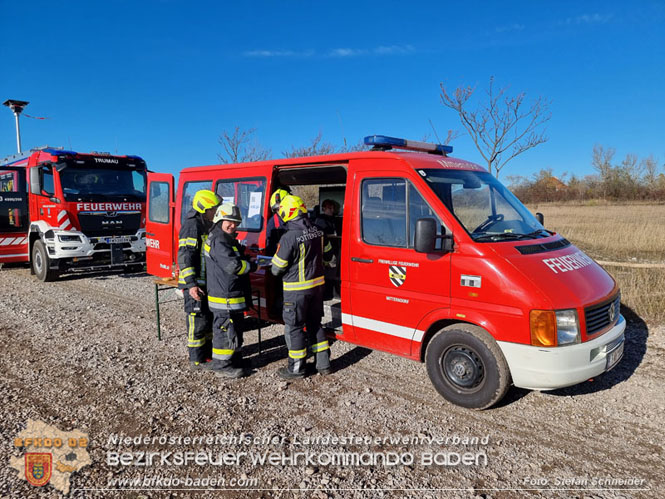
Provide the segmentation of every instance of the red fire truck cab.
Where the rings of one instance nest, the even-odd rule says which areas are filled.
[[[286,187],[307,199],[337,201],[340,208],[336,217],[337,273],[326,278],[335,283],[332,299],[327,301],[324,325],[336,339],[422,361],[436,390],[448,400],[463,407],[486,409],[502,398],[510,385],[535,390],[550,390],[580,383],[613,368],[623,356],[625,321],[620,312],[620,290],[611,276],[597,263],[559,234],[547,230],[506,187],[479,165],[447,156],[453,148],[375,135],[364,139],[374,149],[369,151],[239,164],[195,167],[181,170],[176,197],[172,175],[148,174],[147,272],[169,278],[176,275],[175,259],[179,227],[197,189],[211,189],[239,206],[243,216],[238,235],[251,255],[266,255],[266,222],[272,215],[268,201],[275,188]],[[261,316],[280,321],[273,279],[268,268],[260,268],[252,277],[253,287],[260,292]]]
[[[145,263],[145,210],[146,164],[139,156],[114,156],[104,153],[86,154],[52,148],[38,148],[25,154],[13,156],[0,161],[0,263],[30,262],[32,272],[42,281],[54,280],[62,272],[120,267]]]

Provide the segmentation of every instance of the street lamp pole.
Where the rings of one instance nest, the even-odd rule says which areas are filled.
[[[2,104],[11,109],[15,116],[16,127],[17,149],[19,154],[21,154],[21,145],[20,132],[19,117],[24,108],[30,103],[26,101],[13,100],[9,99]]]

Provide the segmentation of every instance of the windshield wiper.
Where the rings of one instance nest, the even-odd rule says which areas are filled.
[[[490,241],[513,240],[534,239],[543,232],[541,230],[526,234],[518,233],[508,233],[486,234],[475,237],[474,238],[475,241]]]

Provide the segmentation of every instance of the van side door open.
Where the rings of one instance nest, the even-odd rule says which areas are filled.
[[[147,260],[147,272],[153,275],[164,278],[173,278],[173,270],[174,254],[173,250],[174,200],[174,177],[169,174],[149,173],[147,189],[148,195],[148,201],[146,221],[146,252],[151,256]]]
[[[420,354],[413,346],[421,342],[425,331],[417,329],[423,318],[432,311],[450,307],[450,281],[451,253],[438,250],[432,253],[417,253],[414,246],[416,220],[423,218],[434,218],[441,234],[442,221],[422,194],[430,195],[429,190],[417,188],[417,178],[395,161],[366,161],[361,164],[373,167],[354,173],[352,211],[347,208],[348,213],[356,213],[352,226],[352,237],[348,238],[349,244],[349,282],[352,312],[345,319],[345,335],[352,341],[377,349],[415,358]],[[352,336],[347,334],[348,325],[352,326]],[[441,239],[436,247],[441,249]]]

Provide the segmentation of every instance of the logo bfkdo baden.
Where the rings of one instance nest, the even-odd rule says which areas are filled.
[[[70,492],[70,480],[73,474],[92,464],[88,451],[88,435],[79,430],[63,431],[42,421],[34,420],[28,420],[26,428],[19,433],[14,440],[14,448],[18,451],[23,450],[23,455],[16,455],[10,456],[10,466],[18,472],[17,479],[26,481],[31,485],[37,487],[50,486],[66,495]]]
[[[25,453],[25,476],[27,481],[34,486],[43,486],[47,484],[51,478],[52,472],[52,453]]]

